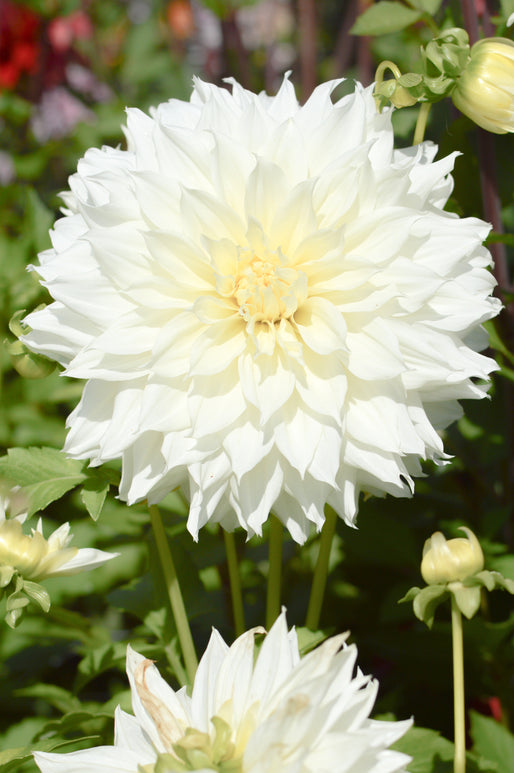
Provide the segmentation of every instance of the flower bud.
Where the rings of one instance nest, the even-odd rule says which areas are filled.
[[[451,97],[456,107],[478,125],[489,131],[500,134],[514,131],[514,42],[504,37],[480,39],[471,49],[470,59],[457,81]]]
[[[472,531],[466,527],[459,527],[467,534],[467,538],[455,538],[447,541],[442,532],[436,532],[425,542],[421,567],[421,573],[426,583],[430,585],[461,581],[481,571],[484,567],[484,557],[479,541]]]

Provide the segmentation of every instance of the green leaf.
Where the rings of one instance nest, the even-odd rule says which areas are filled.
[[[514,737],[509,730],[491,718],[486,717],[474,711],[470,711],[471,727],[470,733],[474,743],[473,751],[496,764],[497,773],[514,773]]]
[[[66,458],[61,452],[55,449],[46,447],[40,448],[32,447],[27,449],[21,448],[10,448],[6,456],[0,458],[0,476],[19,486],[29,501],[28,511],[29,515],[44,509],[49,504],[58,499],[86,479],[86,475],[83,471],[84,463]]]
[[[469,620],[475,615],[479,608],[480,604],[480,588],[476,587],[465,587],[464,586],[452,591],[459,609]]]
[[[42,699],[62,713],[66,713],[79,710],[81,705],[80,701],[77,697],[67,690],[57,685],[41,683],[18,689],[16,692],[16,696]]]
[[[429,585],[422,589],[416,596],[413,601],[413,609],[415,614],[420,620],[424,621],[429,628],[432,628],[435,612],[438,606],[446,600],[448,596],[448,592],[445,585]]]
[[[0,759],[1,773],[16,773],[19,769],[20,763],[24,761],[32,758],[33,750],[31,747],[18,747],[0,751]],[[81,738],[67,741],[52,739],[42,740],[37,743],[37,751],[49,752],[58,750],[60,751],[69,746],[76,746],[79,741],[84,741],[97,740],[98,736],[86,736]]]
[[[419,20],[422,16],[422,11],[407,8],[401,3],[388,0],[382,0],[369,8],[358,18],[350,31],[351,34],[358,35],[381,35],[398,31],[405,28]]]
[[[440,767],[436,764],[440,761],[449,761],[453,759],[453,744],[434,730],[422,728],[413,727],[401,738],[391,748],[409,755],[414,758],[408,765],[409,773],[432,773]]]
[[[91,518],[96,521],[100,515],[109,489],[109,483],[101,478],[94,476],[90,476],[86,480],[80,493],[81,498]]]
[[[301,657],[302,657],[327,639],[329,635],[322,630],[312,631],[308,628],[304,627],[297,627],[296,631],[298,639],[298,644]]]
[[[442,0],[413,0],[412,4],[421,10],[431,15],[435,15],[441,6],[442,4]]]
[[[47,591],[38,583],[25,580],[23,586],[24,592],[34,601],[39,605],[44,612],[48,612],[50,608],[50,597]]]

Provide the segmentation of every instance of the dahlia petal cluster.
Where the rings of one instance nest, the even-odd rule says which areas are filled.
[[[43,534],[42,519],[39,518],[36,528],[31,530],[31,535],[25,533],[22,526],[28,517],[23,507],[23,496],[15,489],[7,494],[0,491],[0,599],[5,599],[5,620],[9,626],[15,627],[29,603],[34,602],[47,613],[50,607],[50,595],[39,583],[48,578],[60,575],[71,575],[100,566],[118,554],[91,548],[78,548],[70,545],[73,536],[70,532],[70,523],[61,524],[46,540]]]
[[[445,460],[439,432],[461,414],[458,399],[484,397],[483,383],[496,364],[478,352],[488,343],[480,325],[499,311],[499,302],[492,298],[491,256],[482,243],[490,227],[482,221],[442,211],[452,188],[451,172],[456,154],[435,162],[436,147],[431,143],[395,150],[390,110],[378,113],[370,86],[333,102],[332,94],[341,81],[323,83],[301,107],[286,75],[277,95],[253,94],[231,79],[231,91],[196,80],[190,103],[172,99],[147,115],[136,109],[127,110],[127,148],[90,149],[80,162],[64,198],[66,207],[52,234],[53,247],[40,255],[39,275],[55,302],[25,318],[33,330],[23,339],[30,348],[59,362],[68,376],[86,381],[81,401],[69,418],[65,451],[74,458],[89,458],[94,466],[115,458],[122,458],[121,498],[131,503],[147,498],[153,505],[180,484],[191,501],[188,528],[195,538],[208,520],[260,534],[271,507],[299,543],[322,525],[327,501],[349,525],[355,522],[360,492],[410,497],[422,459]]]
[[[406,732],[412,721],[386,722],[368,719],[379,685],[357,669],[355,677],[356,648],[345,644],[346,633],[332,638],[300,660],[296,631],[289,631],[283,612],[271,629],[254,660],[254,637],[263,629],[254,629],[242,635],[229,648],[215,629],[199,666],[190,697],[183,688],[176,692],[167,685],[151,662],[128,647],[127,670],[132,692],[133,717],[118,708],[115,714],[115,745],[64,754],[36,752],[34,756],[42,773],[90,773],[111,770],[121,773],[176,773],[193,770],[216,771],[223,773],[345,773],[390,773],[404,771],[410,757],[387,748]]]
[[[78,548],[70,545],[73,536],[70,532],[70,523],[65,523],[60,526],[46,539],[43,535],[42,519],[39,518],[35,529],[33,528],[30,535],[24,533],[22,525],[27,518],[27,512],[21,512],[7,518],[7,513],[10,508],[10,497],[0,494],[0,574],[2,578],[7,572],[18,573],[26,579],[37,581],[58,575],[72,575],[84,570],[88,570],[99,567],[118,554],[91,548]]]

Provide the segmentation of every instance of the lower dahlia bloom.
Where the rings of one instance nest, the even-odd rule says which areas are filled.
[[[490,226],[475,218],[462,219],[442,209],[452,189],[453,155],[435,162],[436,147],[430,143],[395,151],[390,112],[377,113],[371,86],[332,102],[336,80],[319,86],[301,107],[286,76],[277,96],[254,95],[232,81],[232,92],[197,80],[189,103],[171,99],[148,115],[128,109],[127,149],[88,150],[64,197],[67,208],[53,231],[53,248],[41,254],[39,272],[55,303],[26,317],[32,331],[24,339],[29,347],[62,363],[68,376],[87,380],[81,401],[70,417],[65,451],[74,458],[90,458],[93,465],[121,456],[123,464],[120,497],[131,503],[147,498],[154,504],[180,484],[191,500],[188,528],[195,537],[208,519],[259,534],[271,508],[301,543],[313,524],[320,530],[326,501],[350,524],[354,522],[360,491],[409,497],[422,459],[445,459],[439,431],[460,415],[459,398],[481,398],[486,390],[475,380],[486,379],[496,363],[478,353],[488,342],[479,325],[499,312],[499,302],[491,297],[490,253],[481,246]]]
[[[295,631],[288,632],[284,613],[267,634],[254,664],[254,630],[241,635],[229,649],[215,629],[198,669],[191,697],[182,689],[175,692],[163,681],[154,664],[128,647],[127,669],[132,691],[134,717],[116,709],[114,746],[100,747],[68,754],[35,753],[35,759],[42,773],[103,773],[108,770],[124,773],[178,773],[192,770],[228,773],[391,773],[404,770],[410,758],[387,748],[406,732],[412,721],[394,722],[373,721],[368,718],[376,696],[377,684],[358,670],[353,679],[357,648],[344,645],[345,634],[331,638],[300,661]]]

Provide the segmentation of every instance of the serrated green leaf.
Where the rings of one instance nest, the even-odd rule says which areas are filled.
[[[389,0],[383,0],[371,6],[360,16],[359,16],[350,31],[351,34],[358,35],[383,35],[401,30],[418,21],[422,17],[422,12],[414,9],[406,8],[403,4]]]
[[[497,773],[514,773],[514,735],[510,733],[508,729],[493,719],[482,715],[474,711],[470,711],[471,726],[470,733],[474,743],[473,751],[496,764]]]
[[[31,515],[43,509],[86,479],[86,475],[83,471],[84,463],[66,458],[63,453],[55,449],[46,447],[32,447],[27,449],[21,448],[10,448],[6,456],[0,458],[0,476],[19,486],[29,501],[28,513]]]

